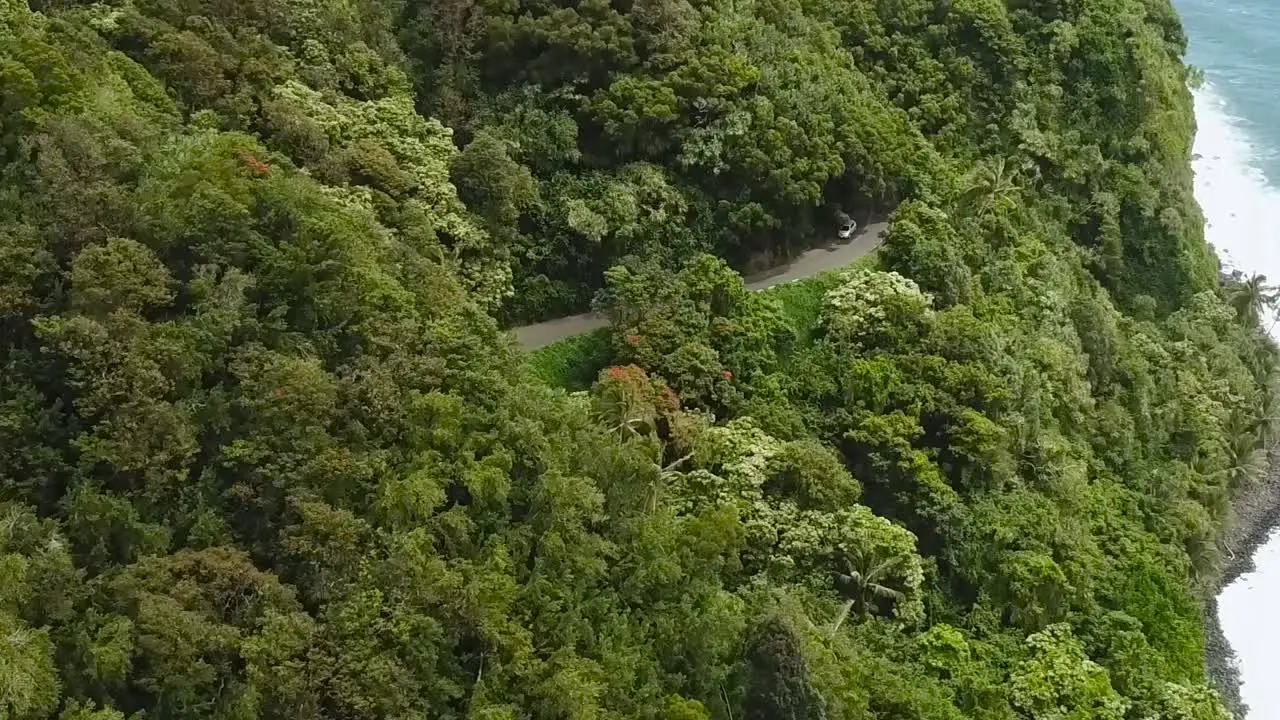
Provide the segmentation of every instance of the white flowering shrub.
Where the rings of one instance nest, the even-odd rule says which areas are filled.
[[[783,582],[809,585],[849,602],[851,611],[860,615],[880,615],[915,624],[923,617],[923,563],[916,551],[916,536],[850,499],[848,490],[830,495],[835,502],[802,509],[793,493],[804,480],[780,487],[776,481],[794,462],[788,456],[798,448],[766,433],[748,416],[721,425],[700,428],[690,444],[692,463],[697,467],[671,477],[669,500],[679,513],[690,514],[712,507],[734,507],[742,524],[747,548],[743,555],[744,564]],[[843,481],[856,486],[851,477]]]
[[[1167,681],[1160,687],[1157,699],[1158,717],[1164,720],[1231,720],[1232,716],[1223,705],[1220,697],[1216,690],[1204,684],[1184,685]]]
[[[677,485],[677,506],[683,511],[691,511],[697,506],[734,506],[742,516],[750,515],[763,500],[763,489],[770,460],[780,451],[781,443],[756,426],[752,418],[739,418],[721,426],[708,427],[701,431],[693,445],[693,455],[700,469],[685,474]]]
[[[907,623],[918,623],[924,616],[922,588],[924,581],[923,561],[916,551],[917,539],[911,532],[894,524],[863,505],[856,505],[825,511],[799,511],[789,503],[781,503],[771,512],[778,535],[772,556],[771,568],[780,578],[808,583],[819,588],[833,586],[838,594],[851,602],[855,611],[868,614],[885,614]]]
[[[1012,670],[1009,680],[1009,696],[1020,716],[1037,720],[1070,720],[1076,718],[1096,720],[1120,720],[1125,717],[1130,703],[1113,689],[1107,670],[1089,658],[1081,641],[1075,638],[1069,625],[1064,623],[1048,626],[1042,631],[1029,636],[1025,642],[1029,657]]]
[[[840,285],[826,294],[821,319],[828,336],[839,341],[866,342],[891,333],[899,326],[916,324],[932,314],[932,297],[921,291],[915,282],[895,272],[853,271],[844,274]]]
[[[364,101],[322,93],[292,79],[274,88],[274,101],[318,126],[330,148],[374,147],[385,151],[394,162],[397,180],[403,183],[403,216],[421,225],[421,237],[448,238],[446,257],[451,257],[462,281],[486,307],[492,309],[512,294],[513,274],[505,251],[469,214],[450,179],[449,164],[457,154],[450,129],[435,120],[417,114],[411,96],[397,95]],[[366,202],[358,197],[369,190],[355,189],[349,201]]]

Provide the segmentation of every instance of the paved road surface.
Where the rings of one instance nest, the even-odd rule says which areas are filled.
[[[810,249],[783,266],[747,278],[747,287],[751,290],[760,290],[809,277],[824,271],[844,267],[874,250],[879,246],[888,227],[888,222],[877,222],[860,229],[852,239]],[[517,340],[525,350],[536,350],[563,339],[609,326],[608,319],[593,313],[585,313],[551,320],[513,329]]]

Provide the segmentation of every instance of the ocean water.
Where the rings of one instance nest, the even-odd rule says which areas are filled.
[[[1195,94],[1198,130],[1195,145],[1196,194],[1206,216],[1206,236],[1229,268],[1265,274],[1274,282],[1280,282],[1280,42],[1280,4],[1274,0],[1174,0],[1190,40],[1188,61],[1205,72],[1206,83]],[[1280,533],[1275,533],[1254,555],[1255,572],[1240,577],[1219,595],[1219,620],[1236,654],[1242,681],[1241,696],[1249,708],[1248,720],[1280,720],[1280,583]]]

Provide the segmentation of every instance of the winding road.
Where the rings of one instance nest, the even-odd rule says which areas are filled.
[[[889,225],[886,220],[862,227],[850,240],[831,243],[808,250],[787,263],[771,270],[746,278],[747,289],[755,291],[762,290],[782,284],[810,277],[823,271],[841,268],[870,253],[880,245]],[[535,350],[567,338],[609,326],[607,318],[593,312],[558,318],[517,328],[513,332],[518,343],[526,350]]]

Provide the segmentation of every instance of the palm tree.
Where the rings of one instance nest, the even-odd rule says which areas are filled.
[[[659,460],[655,460],[651,469],[655,470],[656,474],[649,487],[649,495],[647,506],[650,513],[656,512],[662,488],[678,477],[682,473],[677,469],[686,462],[693,458],[695,454],[691,452],[662,467]],[[660,455],[665,454],[665,444]]]
[[[1269,374],[1268,379],[1260,394],[1254,414],[1254,421],[1252,425],[1262,446],[1270,449],[1277,439],[1276,434],[1280,426],[1280,378],[1273,374]]]
[[[974,216],[981,219],[997,211],[1006,212],[1016,207],[1020,191],[1017,183],[1020,170],[1004,158],[1000,157],[993,160],[985,160],[977,164],[965,179],[966,189],[961,197],[961,204],[969,209]]]
[[[1226,474],[1232,488],[1261,479],[1269,469],[1269,453],[1276,441],[1276,432],[1280,424],[1280,389],[1273,378],[1262,390],[1251,409],[1242,410],[1232,416],[1227,427],[1227,433],[1230,438],[1225,447],[1225,468],[1207,475],[1205,479],[1213,479]]]
[[[1235,488],[1252,483],[1262,478],[1268,470],[1267,447],[1260,445],[1262,439],[1252,431],[1235,434],[1226,447],[1226,468],[1215,474],[1226,474],[1229,488]]]
[[[1234,280],[1226,286],[1226,300],[1236,311],[1239,318],[1250,326],[1256,326],[1266,311],[1275,312],[1280,299],[1280,292],[1276,286],[1267,284],[1267,276],[1255,273],[1243,280]]]
[[[645,396],[646,388],[641,384],[648,380],[638,368],[634,369],[641,375],[629,374],[629,368],[609,368],[609,377],[613,382],[606,386],[592,398],[596,422],[610,429],[610,433],[615,433],[624,441],[648,438],[654,433],[658,413],[651,399]]]
[[[1273,344],[1264,342],[1253,343],[1251,353],[1245,358],[1251,371],[1258,377],[1270,377],[1275,376],[1280,355]],[[1275,320],[1273,319],[1272,327],[1267,328],[1268,335],[1274,327]],[[1254,327],[1255,332],[1262,333],[1261,327]]]
[[[876,558],[870,551],[859,551],[852,557],[845,557],[846,572],[836,572],[836,584],[847,598],[831,628],[832,635],[837,631],[852,610],[856,610],[859,614],[871,612],[877,607],[876,600],[888,600],[896,603],[905,599],[904,593],[883,583],[900,564],[901,557]]]

